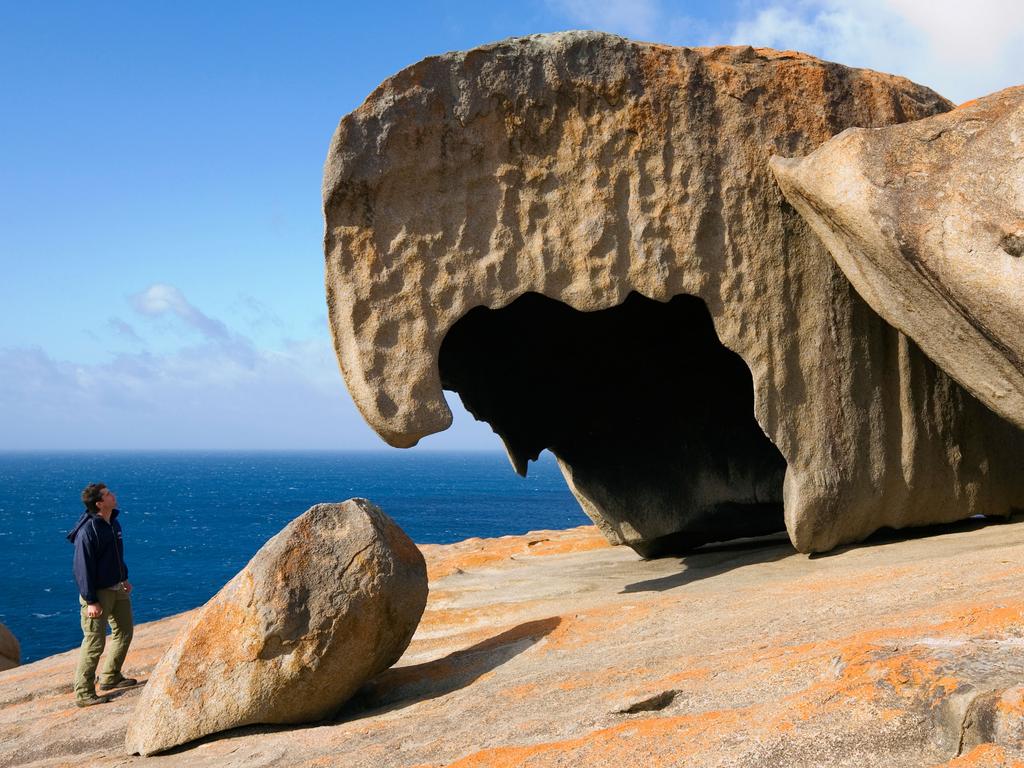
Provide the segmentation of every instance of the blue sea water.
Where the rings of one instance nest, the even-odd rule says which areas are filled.
[[[151,621],[201,605],[244,565],[267,539],[313,504],[363,496],[382,507],[417,543],[449,543],[474,536],[489,537],[545,528],[562,528],[588,523],[548,453],[530,466],[528,478],[517,477],[504,454],[400,451],[350,452],[229,453],[225,452],[0,453],[0,555],[5,581],[0,593],[0,618],[21,642],[23,663],[76,647],[81,642],[77,589],[71,574],[72,547],[64,536],[81,514],[80,490],[90,482],[103,482],[116,491],[121,512],[136,622]]]

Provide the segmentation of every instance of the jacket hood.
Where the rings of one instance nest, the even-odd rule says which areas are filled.
[[[84,511],[75,526],[69,531],[66,538],[67,538],[69,542],[74,543],[76,537],[79,531],[86,522],[90,519],[91,515],[88,511]]]
[[[87,510],[85,510],[73,528],[68,533],[66,537],[69,542],[74,543],[76,537],[79,531],[86,522],[95,515]],[[119,509],[114,509],[111,516],[111,522],[117,518],[120,514]]]

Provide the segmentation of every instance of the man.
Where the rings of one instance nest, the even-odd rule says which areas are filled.
[[[81,495],[86,510],[67,538],[74,544],[73,571],[80,592],[81,626],[84,635],[74,685],[76,704],[82,707],[108,702],[110,697],[97,695],[95,685],[97,667],[105,645],[108,622],[112,629],[112,644],[100,677],[100,686],[105,692],[136,685],[137,680],[123,676],[121,671],[133,634],[133,625],[130,595],[132,588],[127,579],[127,568],[124,562],[122,533],[118,518],[116,495],[101,482],[86,486]]]

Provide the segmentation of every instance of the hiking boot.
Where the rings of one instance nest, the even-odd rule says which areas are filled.
[[[92,694],[86,697],[76,698],[76,707],[87,707],[100,704],[104,704],[109,702],[109,697]]]
[[[100,683],[100,688],[107,691],[133,687],[138,683],[137,679],[120,676],[116,681],[109,683]]]

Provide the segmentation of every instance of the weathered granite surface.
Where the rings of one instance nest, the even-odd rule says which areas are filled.
[[[73,704],[74,650],[0,674],[0,764],[7,766],[239,766],[502,766],[680,766],[684,768],[915,768],[1024,765],[1020,734],[1024,672],[1023,519],[1006,524],[961,523],[911,537],[875,541],[823,557],[800,556],[784,538],[716,547],[679,558],[644,561],[626,547],[610,548],[594,527],[424,547],[431,592],[421,624],[402,660],[368,684],[338,717],[320,724],[286,727],[253,726],[206,738],[193,746],[144,759],[124,754],[124,732],[143,691],[126,691],[109,704],[80,711]],[[194,612],[138,626],[127,669],[145,677]]]
[[[4,624],[0,623],[0,671],[15,667],[20,664],[20,646],[17,639],[9,629]]]
[[[966,104],[946,114],[883,129],[849,129],[802,159],[774,159],[771,165],[786,196],[819,235],[862,297],[884,318],[916,341],[927,355],[988,406],[1020,427],[1024,427],[1024,128],[1024,87],[1015,87]]]
[[[352,499],[339,504],[318,504],[296,518],[258,551],[249,563],[197,613],[152,672],[132,718],[125,741],[125,751],[148,755],[229,728],[258,723],[303,723],[333,716],[364,682],[396,662],[408,646],[422,614],[427,598],[427,571],[420,551],[391,518],[365,499]]]
[[[639,43],[600,33],[572,32],[521,38],[423,60],[387,80],[339,125],[328,154],[324,182],[326,289],[336,350],[348,388],[368,423],[391,445],[408,446],[451,423],[441,387],[458,391],[470,412],[493,425],[519,472],[545,447],[553,450],[579,503],[609,539],[651,556],[713,541],[785,528],[800,551],[824,551],[885,526],[904,527],[1024,507],[1023,433],[997,417],[957,385],[860,299],[812,230],[783,198],[767,166],[770,155],[804,155],[849,126],[881,126],[940,113],[953,106],[930,90],[893,76],[826,63],[803,54],[737,47],[694,49]]]

